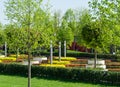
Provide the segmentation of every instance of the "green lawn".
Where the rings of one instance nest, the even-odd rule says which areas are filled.
[[[31,83],[31,87],[118,87],[116,86],[109,86],[97,84],[96,85],[94,84],[83,83],[75,82],[62,81],[58,80],[54,80],[42,79],[32,78]],[[23,77],[13,76],[4,75],[0,75],[0,87],[27,87],[27,78]]]

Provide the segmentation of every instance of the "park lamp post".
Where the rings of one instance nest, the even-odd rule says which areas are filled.
[[[66,41],[64,41],[64,57],[66,57]]]
[[[50,41],[50,64],[52,64],[53,60],[53,50],[52,41]]]
[[[59,42],[59,61],[61,61],[61,42]]]

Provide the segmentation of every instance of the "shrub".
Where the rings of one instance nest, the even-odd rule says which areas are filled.
[[[82,57],[85,58],[83,57],[88,58],[94,58],[95,54],[94,56],[94,53],[78,52],[74,52],[68,51],[67,52],[66,56],[69,57],[75,57],[80,58]],[[120,61],[120,55],[106,54],[98,54],[98,58],[103,59],[110,59],[114,61]],[[48,52],[41,52],[41,55],[46,55],[47,56],[48,55],[49,57],[50,53]],[[54,57],[55,56],[58,56],[60,54],[57,52],[53,52]],[[63,57],[63,54],[62,55]]]

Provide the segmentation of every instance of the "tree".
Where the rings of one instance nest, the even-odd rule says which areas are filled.
[[[87,47],[87,44],[85,44],[82,38],[82,28],[88,24],[90,24],[92,21],[90,12],[86,9],[81,10],[79,13],[78,20],[77,24],[78,22],[77,30],[76,35],[77,33],[77,40],[78,44],[79,44],[83,46]]]
[[[3,29],[1,22],[0,25],[0,46],[4,46],[2,45],[4,44],[6,40],[6,36]]]
[[[62,42],[63,43],[66,39],[66,41],[69,46],[72,42],[74,38],[74,26],[73,28],[74,24],[75,19],[74,21],[74,15],[72,10],[70,9],[68,9],[65,13],[63,17],[62,18],[61,24],[60,28],[58,32],[58,40]]]
[[[8,21],[9,19],[11,23],[16,24],[16,27],[17,25],[19,29],[24,29],[23,32],[25,32],[25,36],[27,36],[25,39],[24,37],[25,41],[25,45],[23,45],[27,47],[28,59],[28,87],[31,87],[31,73],[30,58],[31,52],[33,48],[33,47],[37,47],[38,41],[39,43],[41,39],[39,39],[42,35],[44,38],[46,40],[50,39],[46,37],[43,36],[48,36],[46,35],[49,34],[48,30],[46,30],[51,28],[44,29],[47,27],[43,27],[48,24],[49,24],[49,20],[46,19],[49,19],[49,14],[46,14],[46,10],[44,11],[40,8],[41,6],[42,0],[9,0],[5,3],[6,11],[5,11],[7,18],[8,16]],[[26,44],[27,42],[27,46]]]
[[[108,38],[112,41],[110,42],[109,43],[110,46],[111,44],[110,49],[113,45],[114,47],[118,44],[119,44],[120,44],[120,43],[117,43],[119,42],[119,40],[115,40],[114,35],[116,37],[118,37],[116,35],[118,34],[114,34],[114,31],[116,31],[116,25],[119,25],[120,24],[120,20],[119,19],[120,15],[119,11],[120,7],[119,4],[120,6],[120,1],[118,0],[91,0],[89,3],[89,5],[91,9],[90,9],[92,13],[92,16],[93,20],[100,20],[101,22],[101,27],[105,29],[109,29],[107,30],[110,31],[110,32],[106,32],[106,34],[110,37]],[[109,35],[110,33],[111,32],[112,32],[111,35]],[[114,41],[115,41],[117,42],[115,43]],[[115,38],[117,39],[119,38],[117,38]]]
[[[68,27],[71,28],[72,31],[75,36],[76,30],[76,26],[77,20],[75,18],[75,13],[72,9],[68,9],[65,13],[63,17],[63,21],[65,21],[66,22]]]
[[[6,35],[4,31],[4,27],[0,22],[0,48],[3,47],[6,41]],[[4,52],[2,51],[0,51],[0,52]]]
[[[99,51],[99,49],[103,47],[104,38],[103,40],[102,36],[103,38],[103,31],[100,27],[99,23],[97,22],[93,22],[93,23],[85,25],[82,29],[82,32],[81,32],[83,40],[85,41],[86,45],[92,48],[94,48],[95,52],[94,68],[96,68],[97,55],[97,51]]]
[[[66,41],[67,45],[67,46],[71,45],[72,41],[73,43],[74,36],[72,31],[70,27],[68,27],[65,21],[63,21],[61,26],[57,34],[58,41],[60,41],[61,42],[62,54],[64,53],[64,48],[63,50],[64,46],[64,41]]]
[[[12,25],[6,25],[4,31],[6,35],[7,40],[6,40],[9,50],[13,50],[16,54],[16,59],[18,56],[18,48],[20,48],[21,39],[20,41],[21,38],[20,35],[20,30],[19,32],[20,29],[15,28],[15,24],[14,26]]]

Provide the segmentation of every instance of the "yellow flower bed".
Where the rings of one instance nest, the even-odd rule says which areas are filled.
[[[5,58],[0,58],[0,61],[4,62],[5,61],[12,62],[16,61],[16,58],[12,57],[14,58],[10,57],[3,57]]]
[[[22,54],[18,55],[18,58],[23,59],[29,58],[27,57],[29,56],[25,54]],[[11,54],[11,55],[8,56],[11,57],[15,57],[16,59],[16,55],[15,54]]]
[[[51,67],[65,67],[65,65],[61,65],[55,64],[42,64],[39,66]]]
[[[72,57],[61,57],[61,61],[72,61],[77,59],[78,58]],[[59,57],[55,57],[54,60],[59,60]]]
[[[0,59],[0,64],[2,62]]]
[[[61,65],[70,64],[70,61],[63,61],[53,60],[53,64],[57,64]],[[50,63],[50,62],[51,61],[47,62]]]
[[[8,56],[10,57],[16,57],[16,55],[15,54],[11,54],[11,55]],[[19,55],[18,54],[18,56],[19,56]]]

